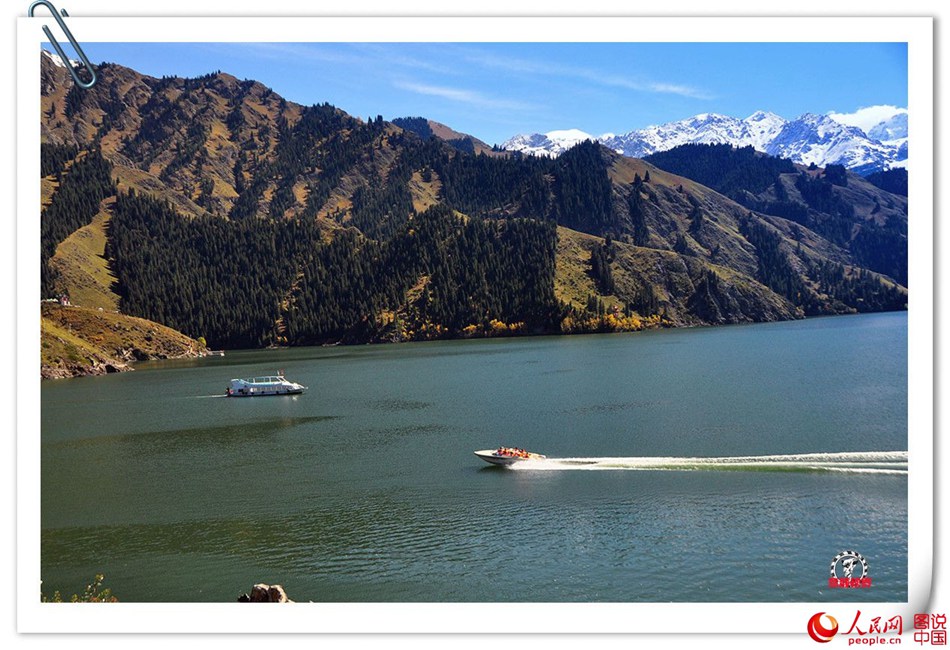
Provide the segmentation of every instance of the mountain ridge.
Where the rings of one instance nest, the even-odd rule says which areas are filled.
[[[737,147],[753,146],[756,150],[806,165],[813,163],[821,167],[831,164],[840,164],[863,175],[906,164],[906,113],[896,115],[871,129],[876,135],[888,137],[882,141],[870,136],[856,126],[850,126],[825,115],[806,113],[793,120],[788,120],[768,111],[758,111],[743,119],[715,113],[702,113],[685,119],[638,129],[619,135],[611,133],[595,136],[576,130],[514,136],[502,145],[503,149],[536,155],[557,156],[582,138],[594,140],[626,156],[638,158],[686,144],[730,144]]]

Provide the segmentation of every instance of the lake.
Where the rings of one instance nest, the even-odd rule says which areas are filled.
[[[132,373],[42,382],[42,574],[45,591],[77,592],[98,572],[121,601],[233,601],[256,582],[280,583],[295,601],[644,602],[905,601],[907,592],[907,313],[886,313],[751,325],[617,334],[227,352],[223,358],[142,363]],[[230,378],[272,374],[278,370],[310,388],[304,396],[231,399],[222,396]],[[869,589],[828,589],[829,566],[836,553],[852,549],[867,557],[874,586]],[[472,451],[512,445],[548,455],[549,460],[513,469],[488,466]]]

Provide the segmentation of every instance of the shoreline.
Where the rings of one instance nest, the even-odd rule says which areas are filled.
[[[408,343],[422,343],[546,337],[564,337],[613,334],[628,334],[666,330],[707,329],[775,323],[784,323],[863,315],[891,313],[907,313],[907,309],[875,312],[857,312],[842,314],[824,314],[793,319],[717,324],[692,324],[676,325],[666,321],[660,325],[632,330],[593,330],[569,332],[528,332],[522,331],[476,336],[460,336],[396,341],[388,340],[358,341],[337,341],[317,342],[300,345],[270,345],[257,348],[235,348],[231,350],[217,350],[185,351],[179,355],[134,356],[141,350],[127,351],[132,354],[131,358],[91,361],[85,364],[65,364],[59,367],[43,365],[41,373],[43,379],[69,379],[90,376],[98,376],[134,371],[136,362],[199,358],[223,355],[228,351],[287,350],[310,347],[363,346],[367,345],[378,346],[398,345]]]

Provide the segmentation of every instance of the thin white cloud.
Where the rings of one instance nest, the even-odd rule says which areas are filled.
[[[346,53],[337,49],[325,49],[321,47],[309,44],[283,43],[241,43],[227,46],[232,48],[237,47],[241,54],[253,57],[285,61],[292,60],[342,64],[366,64],[366,57]]]
[[[461,54],[467,61],[487,67],[505,70],[511,72],[535,74],[556,74],[561,68],[549,65],[541,62],[505,56],[504,57],[480,50],[466,50]]]
[[[713,95],[701,89],[682,84],[645,79],[632,78],[603,72],[586,67],[554,65],[536,61],[511,57],[503,57],[480,51],[470,51],[464,57],[470,62],[515,73],[540,74],[548,76],[580,78],[599,85],[623,88],[635,91],[662,94],[672,94],[697,99],[712,99]]]
[[[851,126],[855,126],[866,132],[880,123],[888,120],[898,114],[907,113],[908,109],[890,105],[876,105],[861,108],[851,113],[845,113],[829,112],[828,116],[839,123]]]
[[[405,81],[395,81],[394,86],[398,88],[419,94],[437,97],[486,109],[517,110],[536,110],[535,106],[515,100],[491,97],[479,92],[467,89]]]
[[[363,52],[377,65],[381,63],[443,74],[457,75],[457,70],[449,66],[415,56],[405,54],[405,48],[388,44],[362,43],[353,45],[358,51]]]
[[[341,48],[304,43],[240,43],[226,46],[231,48],[240,47],[240,55],[280,61],[294,60],[314,63],[359,66],[369,70],[379,71],[381,65],[393,68],[404,68],[441,74],[456,75],[457,69],[442,62],[421,58],[407,53],[401,48],[395,48],[387,44],[360,43],[347,45]],[[712,95],[701,89],[683,84],[617,75],[586,67],[553,65],[545,62],[497,55],[489,52],[464,48],[449,52],[457,53],[469,62],[490,68],[521,74],[542,75],[550,77],[581,79],[600,86],[622,88],[638,92],[676,95],[696,99],[713,99]],[[501,107],[483,96],[481,104]],[[522,109],[526,104],[513,102]]]
[[[241,43],[236,45],[243,56],[285,61],[298,61],[358,66],[367,69],[378,70],[383,66],[393,68],[407,68],[452,75],[453,70],[445,66],[405,54],[401,48],[369,43],[337,44],[328,46],[304,43]]]
[[[680,95],[686,97],[705,100],[714,99],[713,95],[705,91],[688,86],[670,83],[652,82],[649,84],[651,91],[659,93],[664,93]]]
[[[684,85],[664,82],[648,81],[641,81],[613,75],[604,75],[591,70],[574,69],[574,75],[602,85],[624,88],[636,91],[663,94],[672,94],[695,99],[712,99],[713,96],[699,89]]]

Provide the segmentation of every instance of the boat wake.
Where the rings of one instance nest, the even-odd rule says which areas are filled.
[[[907,451],[867,451],[862,452],[820,453],[782,455],[719,457],[623,457],[551,458],[525,461],[506,467],[514,471],[612,470],[681,471],[759,471],[782,472],[827,472],[904,475],[908,473]]]

